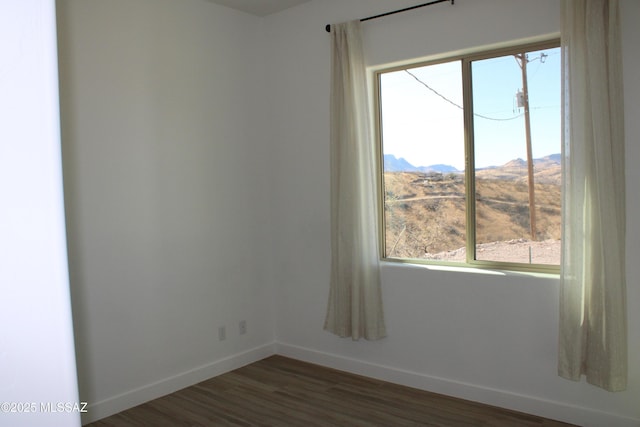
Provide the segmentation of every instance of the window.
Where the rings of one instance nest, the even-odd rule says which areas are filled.
[[[561,203],[561,180],[560,51],[558,40],[381,71],[377,73],[378,125],[381,154],[382,217],[384,258],[443,263],[459,263],[496,268],[557,272],[560,263]]]

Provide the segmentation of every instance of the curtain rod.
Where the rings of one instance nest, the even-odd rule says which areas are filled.
[[[444,2],[450,1],[453,6],[455,0],[434,0],[429,2],[402,9],[389,12],[365,18],[360,19],[360,22],[363,22],[395,14],[411,10]],[[326,32],[331,32],[331,25],[327,24],[325,27]]]

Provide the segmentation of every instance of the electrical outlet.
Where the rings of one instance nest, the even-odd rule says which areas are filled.
[[[219,326],[218,333],[219,341],[222,341],[226,339],[226,331],[225,326],[221,326],[220,328]]]
[[[246,334],[247,332],[247,324],[246,320],[241,320],[239,323],[239,334],[242,335]]]

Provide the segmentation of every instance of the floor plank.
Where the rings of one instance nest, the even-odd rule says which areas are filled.
[[[504,427],[561,427],[569,424],[406,387],[331,369],[279,356],[273,356],[260,361],[90,424],[89,427],[139,427],[150,426],[193,427],[226,426],[241,427],[264,426],[308,427],[347,426],[369,427],[408,426],[466,427],[471,426]]]

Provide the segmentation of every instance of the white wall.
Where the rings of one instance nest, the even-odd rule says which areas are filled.
[[[0,426],[80,426],[80,420],[70,303],[64,220],[57,79],[55,8],[53,0],[15,0],[0,2],[0,298]],[[70,405],[58,409],[57,402]]]
[[[637,168],[628,168],[628,207],[630,372],[628,392],[612,394],[583,383],[568,382],[556,376],[558,279],[520,274],[483,273],[389,264],[383,265],[383,291],[389,337],[379,342],[354,342],[335,337],[322,330],[327,297],[330,265],[329,222],[329,37],[323,25],[363,17],[417,3],[409,0],[317,0],[266,18],[265,35],[271,47],[266,67],[269,85],[267,98],[275,100],[269,112],[273,195],[271,204],[277,293],[277,331],[280,353],[440,392],[586,425],[640,425],[640,364],[640,265],[638,258],[640,235],[640,209],[636,185],[639,179]],[[371,67],[407,60],[559,32],[559,3],[555,0],[457,0],[454,6],[441,4],[364,24],[366,52]],[[636,23],[640,15],[638,1],[622,1],[626,86],[628,165],[640,162],[638,111],[640,96],[636,77],[640,71],[635,44],[640,37]]]
[[[90,402],[88,422],[273,353],[273,290],[268,278],[265,256],[271,249],[262,226],[267,208],[267,182],[261,177],[268,166],[261,158],[266,149],[259,112],[262,105],[259,43],[261,19],[201,0],[59,0],[58,5],[64,168],[72,293],[81,397]],[[239,337],[238,321],[247,319],[249,333]],[[218,342],[218,326],[226,325],[227,340]]]

